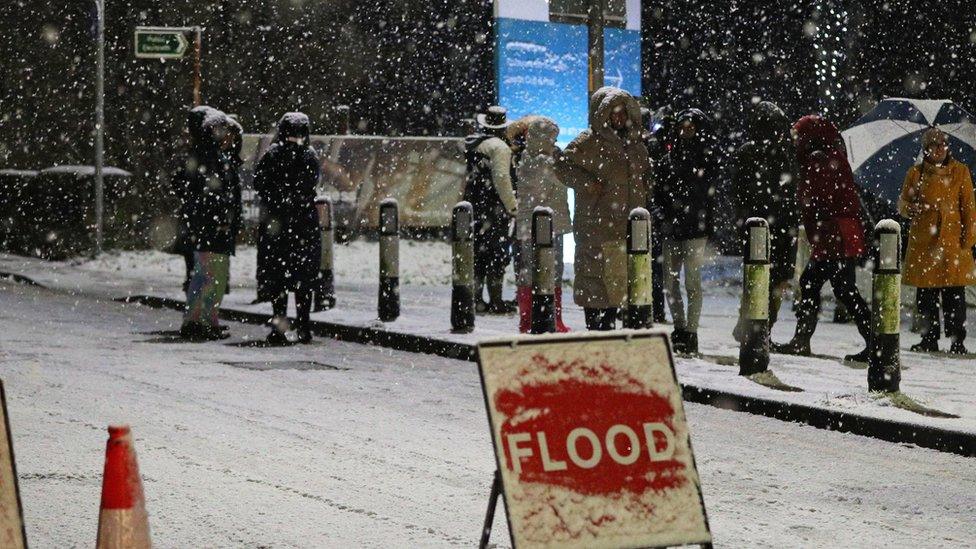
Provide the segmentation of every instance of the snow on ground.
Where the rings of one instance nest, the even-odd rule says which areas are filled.
[[[771,368],[783,382],[805,389],[803,393],[785,393],[761,386],[737,375],[738,368],[700,359],[678,359],[677,369],[681,383],[770,399],[775,399],[959,431],[976,432],[976,361],[913,353],[906,349],[920,337],[908,331],[910,322],[902,320],[902,390],[920,403],[961,417],[957,419],[929,418],[891,406],[889,401],[871,398],[867,390],[867,370],[850,368],[838,360],[772,355]],[[97,259],[53,263],[0,254],[0,271],[22,273],[45,285],[76,293],[110,298],[148,294],[179,299],[184,266],[182,258],[160,252],[114,252]],[[483,338],[515,333],[516,317],[478,317],[475,333],[463,335],[450,334],[449,316],[450,288],[450,246],[443,242],[419,242],[401,241],[401,317],[384,328],[472,344]],[[337,309],[312,315],[314,319],[361,326],[376,326],[378,244],[359,241],[336,247]],[[738,345],[731,336],[738,308],[739,268],[736,258],[714,258],[706,268],[705,304],[700,329],[700,348],[707,355],[738,357]],[[270,314],[270,304],[253,305],[255,249],[243,247],[232,261],[232,293],[224,300],[225,307]],[[813,341],[813,352],[838,357],[861,350],[863,343],[852,324],[840,325],[830,322],[829,302]],[[787,341],[796,324],[787,302],[773,331],[773,341]],[[566,322],[576,330],[584,327],[582,310],[571,302],[571,288],[565,288]],[[966,345],[976,351],[976,333],[972,328]],[[510,284],[505,291],[514,292]]]
[[[180,314],[0,281],[0,370],[6,387],[29,539],[33,547],[89,547],[95,536],[107,424],[115,421],[131,423],[145,487],[154,545],[164,547],[469,547],[477,543],[494,464],[475,364],[327,340],[289,348],[252,348],[245,342],[265,335],[261,327],[230,323],[233,340],[189,345],[166,334],[179,326]],[[972,541],[976,478],[972,459],[687,403],[687,414],[716,547],[918,547],[963,546]],[[499,506],[494,540],[508,546],[503,506]]]

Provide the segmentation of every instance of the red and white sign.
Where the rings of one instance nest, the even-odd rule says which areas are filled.
[[[642,331],[601,334],[537,336],[487,341],[479,344],[479,364],[513,545],[517,547],[649,547],[711,542],[681,398],[666,335],[660,332]]]

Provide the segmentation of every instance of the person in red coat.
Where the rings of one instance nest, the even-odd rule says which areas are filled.
[[[821,302],[821,291],[824,284],[830,282],[836,299],[852,313],[860,334],[865,339],[865,349],[854,355],[847,355],[846,360],[866,362],[868,355],[867,344],[870,334],[870,309],[855,285],[855,268],[858,260],[865,252],[865,234],[861,219],[862,208],[840,133],[833,123],[819,115],[808,115],[800,119],[793,127],[800,173],[797,194],[802,220],[811,248],[810,260],[800,277],[800,298],[796,305],[797,325],[793,339],[785,345],[772,345],[773,352],[802,355],[810,355],[810,340],[816,328]]]

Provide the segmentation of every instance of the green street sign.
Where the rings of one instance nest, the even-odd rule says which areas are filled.
[[[175,59],[183,57],[189,45],[186,34],[195,30],[191,28],[177,27],[136,27],[134,38],[135,52],[135,58],[162,59]]]

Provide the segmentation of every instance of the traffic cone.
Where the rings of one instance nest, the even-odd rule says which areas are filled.
[[[150,541],[148,521],[141,480],[128,426],[110,426],[107,444],[98,530],[97,549],[150,549]]]
[[[2,382],[0,380],[0,403],[4,430],[1,434],[4,438],[0,442],[0,547],[18,549],[27,547],[25,531],[11,436],[5,393]]]

